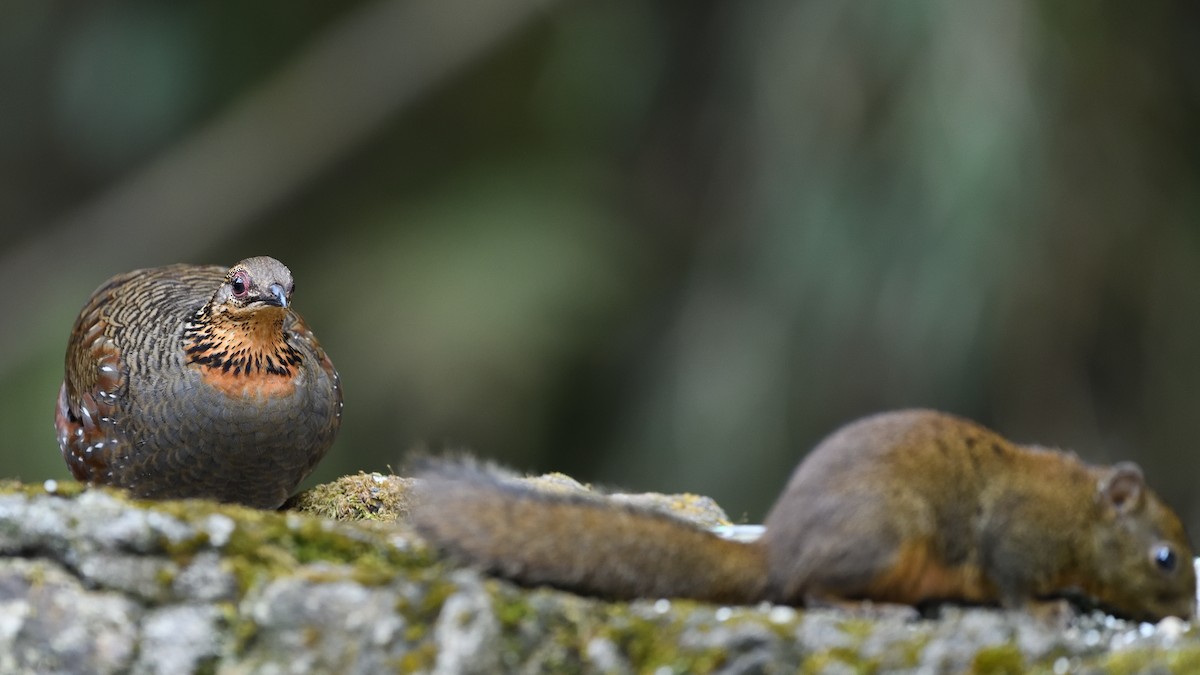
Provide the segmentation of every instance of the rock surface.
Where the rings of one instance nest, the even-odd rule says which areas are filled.
[[[946,608],[937,619],[921,619],[910,609],[889,607],[797,610],[780,606],[724,607],[669,600],[610,603],[545,589],[525,590],[439,561],[402,522],[342,521],[300,512],[264,512],[203,502],[135,502],[108,490],[82,490],[72,483],[46,488],[9,483],[0,487],[0,673],[313,673],[437,672],[441,673],[546,672],[1019,672],[1200,672],[1200,635],[1191,624],[1170,619],[1151,627],[1088,613],[1053,626],[1045,618],[988,609]],[[403,513],[404,480],[365,474],[322,487],[343,501],[347,492],[359,495],[360,508],[300,501],[302,508],[357,518],[385,518]]]

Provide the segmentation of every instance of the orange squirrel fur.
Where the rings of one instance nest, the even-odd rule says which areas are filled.
[[[789,604],[860,599],[913,604],[950,601],[1020,606],[1055,597],[1084,598],[1115,614],[1140,620],[1194,616],[1197,592],[1192,549],[1178,517],[1146,486],[1139,467],[1126,461],[1110,467],[1085,464],[1072,453],[1014,444],[969,420],[926,409],[879,414],[853,422],[830,435],[803,460],[767,517],[765,537],[753,543],[732,542],[670,516],[599,499],[542,493],[472,464],[434,462],[423,469],[412,521],[429,541],[465,561],[526,585],[547,585],[607,598],[681,597],[721,603],[749,604],[764,600]]]

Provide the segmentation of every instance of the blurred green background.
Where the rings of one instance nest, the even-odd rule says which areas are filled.
[[[0,475],[34,481],[67,475],[54,441],[52,418],[68,330],[87,294],[114,272],[175,262],[222,263],[267,253],[288,263],[298,281],[295,301],[341,370],[346,398],[344,431],[311,483],[355,471],[399,467],[412,447],[463,448],[524,470],[563,470],[585,480],[630,488],[710,493],[737,518],[759,519],[803,452],[839,424],[879,409],[930,405],[976,418],[1016,440],[1071,447],[1092,461],[1138,460],[1154,484],[1200,532],[1195,442],[1200,436],[1200,145],[1200,6],[1189,3],[993,2],[976,1],[671,3],[439,2],[88,3],[16,0],[0,7]]]

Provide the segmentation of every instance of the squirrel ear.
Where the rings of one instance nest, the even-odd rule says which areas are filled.
[[[1143,473],[1137,464],[1128,461],[1115,464],[1101,480],[1099,485],[1101,498],[1113,507],[1117,512],[1131,512],[1140,506],[1145,485]]]

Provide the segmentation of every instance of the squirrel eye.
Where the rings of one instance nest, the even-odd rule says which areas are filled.
[[[240,271],[234,275],[231,283],[233,294],[236,298],[244,298],[247,294],[247,282],[246,273]]]
[[[1154,548],[1152,552],[1153,559],[1158,568],[1166,572],[1171,572],[1175,570],[1177,563],[1177,557],[1174,551],[1168,546],[1163,545]]]

